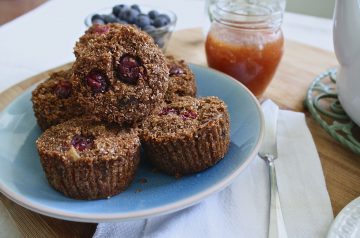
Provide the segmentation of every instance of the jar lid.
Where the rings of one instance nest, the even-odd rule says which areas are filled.
[[[224,0],[220,0],[215,3],[209,7],[210,19],[221,23],[228,26],[236,28],[257,29],[263,29],[276,28],[280,27],[283,18],[283,14],[285,6],[285,2],[283,0],[271,1],[248,1]]]

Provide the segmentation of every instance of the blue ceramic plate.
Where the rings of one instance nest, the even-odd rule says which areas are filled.
[[[35,121],[30,100],[33,87],[26,91],[9,105],[0,115],[0,191],[15,202],[29,209],[42,214],[66,220],[94,222],[122,220],[142,218],[176,211],[192,205],[212,194],[224,188],[247,166],[257,153],[261,142],[263,131],[263,116],[256,98],[241,84],[229,76],[205,67],[190,65],[196,77],[199,96],[216,95],[227,103],[231,119],[231,144],[227,155],[215,166],[200,173],[178,179],[159,173],[154,173],[149,165],[142,163],[133,184],[124,192],[109,199],[90,201],[75,200],[64,196],[50,187],[43,172],[35,146],[35,140],[40,136],[41,132]],[[140,183],[140,178],[147,178],[147,183]]]

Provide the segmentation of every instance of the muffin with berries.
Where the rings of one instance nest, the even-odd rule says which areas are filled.
[[[97,119],[109,122],[114,122],[120,124],[130,124],[141,121],[158,108],[163,99],[168,87],[168,69],[166,64],[165,57],[162,52],[154,43],[151,37],[133,26],[118,24],[109,24],[105,25],[95,25],[89,28],[76,45],[75,50],[76,60],[73,66],[74,77],[73,80],[76,87],[78,100],[85,110],[92,113]]]
[[[136,131],[129,129],[122,129],[117,126],[107,125],[95,122],[88,118],[83,117],[81,118],[75,118],[46,130],[36,142],[38,152],[40,156],[41,163],[48,181],[51,186],[65,195],[72,198],[89,200],[92,199],[107,198],[117,194],[126,189],[132,181],[136,172],[140,157],[140,141]]]
[[[171,56],[167,56],[166,58],[169,71],[169,85],[167,93],[165,95],[165,101],[170,102],[174,100],[179,96],[187,96],[196,97],[196,84],[194,75],[189,67],[184,60],[178,60]]]
[[[162,110],[158,114],[154,114],[147,118],[142,124],[142,131],[140,136],[146,157],[153,163],[155,167],[168,174],[178,176],[198,172],[206,169],[214,165],[223,158],[227,151],[230,143],[229,126],[229,116],[226,105],[223,101],[216,97],[205,97],[197,99],[188,96],[178,98],[178,100],[163,106]]]
[[[72,83],[70,79],[71,75],[71,70],[63,70],[54,73],[50,75],[49,79],[39,84],[36,88],[32,93],[32,98],[33,108],[38,124],[43,131],[50,127],[68,120],[72,118],[83,114],[83,111],[81,107],[77,102],[76,98],[74,95],[74,91]]]

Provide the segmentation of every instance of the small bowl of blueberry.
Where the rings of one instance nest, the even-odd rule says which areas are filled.
[[[164,51],[170,38],[176,24],[177,18],[175,14],[171,11],[163,9],[154,9],[150,7],[144,6],[140,7],[136,4],[130,6],[125,4],[121,4],[113,7],[105,8],[97,11],[87,16],[85,20],[85,25],[89,27],[94,24],[120,23],[121,24],[132,24],[136,26],[142,30],[148,33],[154,40],[157,45]]]

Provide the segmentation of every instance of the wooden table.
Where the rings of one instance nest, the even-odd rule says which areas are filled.
[[[332,139],[311,117],[304,107],[303,102],[308,87],[316,75],[330,67],[337,65],[334,54],[315,48],[289,41],[286,41],[284,56],[274,79],[266,92],[265,96],[272,99],[283,109],[287,109],[306,113],[307,122],[312,134],[319,153],[325,176],[327,186],[335,216],[346,204],[360,195],[360,157],[349,151]],[[7,208],[22,234],[27,237],[91,237],[97,224],[70,222],[56,219],[37,214],[19,206],[0,194],[0,198]],[[203,37],[200,29],[191,29],[183,31],[176,32],[173,36],[168,49],[168,53],[192,63],[206,65]],[[49,71],[31,78],[9,89],[0,95],[0,110],[18,95],[35,82],[41,79],[51,71]],[[70,67],[68,65],[59,68]]]
[[[22,15],[47,1],[45,0],[0,0],[0,25],[6,23],[11,20]]]

